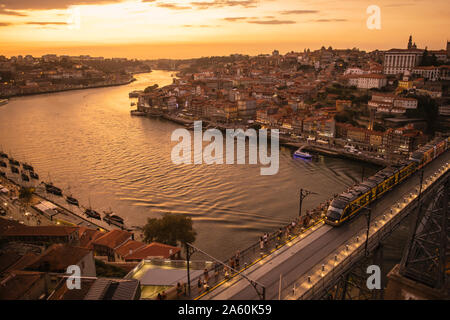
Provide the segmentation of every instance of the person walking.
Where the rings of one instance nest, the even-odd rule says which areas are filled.
[[[205,280],[204,279],[203,286],[204,292],[207,292],[209,290],[209,286],[207,281]]]
[[[239,268],[240,262],[240,252],[238,249],[235,256],[236,268]]]
[[[182,287],[180,283],[181,282],[178,282],[176,287],[177,297],[179,299],[182,293]]]
[[[209,273],[207,268],[205,268],[203,273],[204,275],[205,282],[206,281],[210,280],[209,279]]]
[[[235,268],[235,262],[233,256],[231,259],[230,257],[229,264],[231,273],[233,273],[233,271]]]

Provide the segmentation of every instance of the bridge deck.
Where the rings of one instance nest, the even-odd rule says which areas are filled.
[[[278,299],[280,275],[282,276],[282,290],[291,287],[296,280],[319,264],[339,247],[346,244],[348,240],[354,237],[366,228],[367,222],[364,215],[359,215],[347,223],[337,228],[322,224],[317,226],[305,235],[296,239],[289,244],[271,254],[243,272],[249,278],[257,281],[266,287],[266,300]],[[199,299],[214,299],[225,300],[244,299],[255,300],[259,298],[256,291],[246,279],[236,276],[203,296]],[[411,193],[419,184],[421,175],[418,172],[371,205],[373,220],[385,212],[395,203],[403,199],[405,195]],[[450,160],[450,152],[448,151],[426,166],[424,172],[424,180],[432,175],[437,169]]]

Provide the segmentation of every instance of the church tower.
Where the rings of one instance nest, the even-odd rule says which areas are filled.
[[[412,49],[413,46],[412,41],[412,35],[410,35],[408,44],[407,49]]]

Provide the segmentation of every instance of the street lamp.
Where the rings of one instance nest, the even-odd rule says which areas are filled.
[[[299,217],[301,217],[302,205],[303,200],[309,195],[312,194],[317,194],[317,193],[310,191],[301,188],[300,190],[299,207]]]
[[[353,204],[361,208],[364,208],[368,210],[367,214],[366,212],[367,224],[366,238],[365,245],[365,254],[367,257],[368,253],[367,249],[368,247],[368,242],[370,229],[371,215],[371,208],[367,206],[361,206],[357,204]]]

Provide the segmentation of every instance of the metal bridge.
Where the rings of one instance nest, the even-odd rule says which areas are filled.
[[[278,299],[320,299],[347,273],[362,259],[369,253],[374,251],[379,245],[400,223],[405,217],[416,210],[421,202],[431,199],[440,186],[450,177],[450,152],[447,151],[428,165],[371,205],[370,212],[371,217],[367,243],[367,220],[363,212],[347,223],[339,227],[332,227],[321,222],[284,246],[251,266],[240,272],[244,277],[236,276],[213,288],[199,298],[203,300],[217,299],[224,300],[236,299],[249,300],[255,300],[261,298],[246,279],[252,279],[264,286],[265,294],[265,299],[271,300]]]

